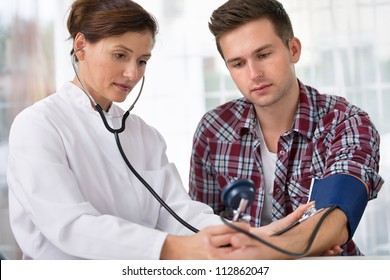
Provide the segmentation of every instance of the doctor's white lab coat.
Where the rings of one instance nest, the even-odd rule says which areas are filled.
[[[192,233],[172,217],[155,199],[126,166],[118,150],[113,133],[107,131],[98,113],[91,106],[89,98],[76,86],[69,81],[56,93],[38,102],[25,110],[16,117],[11,128],[7,179],[9,187],[9,204],[11,227],[25,259],[158,259],[167,233],[187,235]],[[130,115],[126,122],[126,129],[120,136],[123,148],[130,162],[141,175],[179,216],[198,229],[221,222],[208,206],[191,200],[183,186],[175,165],[168,162],[165,142],[161,135],[137,116]],[[107,114],[108,123],[114,127],[120,127],[123,111],[113,104]]]

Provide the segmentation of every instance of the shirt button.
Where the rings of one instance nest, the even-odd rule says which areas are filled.
[[[282,150],[278,153],[283,156],[284,156],[286,152],[283,150]]]

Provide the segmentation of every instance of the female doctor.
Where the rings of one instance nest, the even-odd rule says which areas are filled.
[[[73,44],[71,53],[76,73],[74,79],[66,83],[55,93],[21,112],[15,119],[10,132],[8,172],[10,220],[14,235],[25,259],[203,259],[208,257],[205,241],[219,234],[221,229],[226,237],[225,226],[206,227],[222,223],[207,205],[191,200],[185,190],[175,166],[167,161],[165,141],[159,133],[135,115],[128,115],[112,102],[122,102],[144,76],[146,65],[151,56],[157,30],[157,24],[154,18],[139,5],[129,0],[77,0],[72,4],[67,24]],[[204,229],[195,234],[177,221],[152,195],[128,167],[122,157],[116,141],[120,142],[123,152],[139,174],[170,207],[177,214],[196,228]],[[126,127],[117,140],[105,126],[113,128]]]

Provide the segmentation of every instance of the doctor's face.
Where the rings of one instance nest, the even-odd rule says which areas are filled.
[[[221,36],[219,41],[226,65],[234,82],[243,95],[251,102],[252,102],[257,110],[264,108],[279,108],[284,106],[275,106],[278,104],[288,104],[291,96],[298,94],[297,89],[297,80],[295,75],[294,64],[299,60],[301,48],[300,41],[296,38],[290,39],[288,48],[276,33],[273,24],[267,19],[262,19],[249,22]]]
[[[79,62],[79,75],[85,86],[97,103],[101,105],[104,110],[108,110],[112,102],[123,102],[131,91],[144,75],[146,69],[146,65],[151,56],[151,52],[154,44],[153,38],[150,32],[147,31],[143,32],[128,32],[118,36],[107,37],[95,43],[91,43],[85,40],[84,36],[76,37],[75,42],[76,49],[83,49],[80,51],[76,52]],[[76,78],[74,82],[80,86]]]

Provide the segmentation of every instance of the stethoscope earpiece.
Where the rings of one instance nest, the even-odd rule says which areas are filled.
[[[77,67],[76,53],[80,51],[84,52],[84,48],[80,48],[75,51],[71,54],[71,63],[77,78],[81,85],[84,91],[97,111],[98,111],[101,116],[104,123],[104,124],[109,131],[113,133],[116,131],[121,132],[123,132],[125,128],[125,123],[126,122],[122,121],[122,125],[121,127],[117,129],[111,128],[108,124],[102,108],[94,99],[85,86],[80,77],[78,72]],[[143,75],[140,89],[136,98],[132,104],[129,108],[124,115],[124,118],[128,118],[127,117],[132,109],[133,109],[141,94],[142,93],[145,81],[145,75],[144,77]]]

